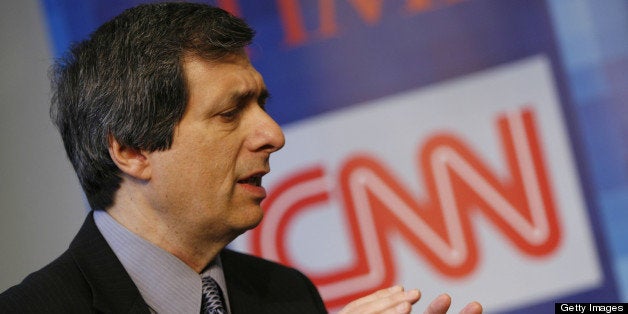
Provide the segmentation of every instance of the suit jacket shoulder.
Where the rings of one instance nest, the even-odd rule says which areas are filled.
[[[221,257],[226,280],[232,314],[252,313],[328,313],[316,288],[308,278],[296,269],[287,267],[267,260],[229,250],[223,250]]]
[[[136,287],[111,249],[95,225],[92,214],[90,214],[67,250],[58,258],[40,270],[29,275],[19,284],[0,294],[0,313],[149,313],[148,308]]]
[[[40,270],[31,274],[19,284],[0,294],[0,313],[149,313],[149,309],[132,280],[96,226],[91,213],[67,250],[58,258]],[[227,285],[232,314],[255,313],[271,313],[275,314],[288,313],[327,313],[317,290],[308,278],[298,271],[260,258],[224,249],[221,255]]]
[[[45,310],[60,313],[65,311],[69,313],[90,312],[91,304],[91,293],[88,284],[78,271],[67,250],[64,254],[40,270],[29,275],[18,285],[12,287],[0,295],[0,313],[41,313]]]

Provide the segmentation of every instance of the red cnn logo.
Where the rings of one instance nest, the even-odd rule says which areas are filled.
[[[316,275],[310,274],[329,308],[341,306],[366,293],[392,285],[398,279],[387,236],[393,232],[399,234],[440,274],[453,278],[461,278],[470,274],[475,270],[479,261],[479,253],[471,216],[481,214],[520,252],[533,256],[541,257],[554,252],[560,243],[561,232],[551,191],[551,183],[547,173],[533,111],[527,107],[515,112],[499,115],[496,120],[496,127],[501,140],[502,153],[508,173],[500,176],[495,174],[462,139],[450,133],[436,133],[428,137],[417,153],[417,164],[424,176],[427,197],[418,200],[394,175],[382,162],[366,153],[349,156],[339,169],[338,179],[342,200],[332,200],[324,167],[318,166],[301,170],[285,177],[271,192],[265,204],[266,218],[251,234],[251,247],[254,254],[297,267],[286,247],[287,228],[295,216],[313,207],[334,201],[341,202],[347,221],[355,261],[351,266]]]

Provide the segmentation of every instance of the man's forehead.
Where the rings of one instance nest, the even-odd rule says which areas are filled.
[[[245,54],[232,54],[216,59],[210,60],[196,56],[186,56],[183,61],[183,69],[186,80],[190,81],[199,78],[211,78],[212,81],[224,81],[233,85],[234,89],[241,90],[240,93],[247,93],[251,86],[247,85],[255,85],[256,89],[260,90],[265,89],[265,85],[262,76],[253,66]]]

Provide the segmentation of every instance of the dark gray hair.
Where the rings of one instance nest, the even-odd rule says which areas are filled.
[[[141,5],[127,10],[100,27],[85,40],[74,45],[66,56],[57,61],[52,71],[52,91],[51,117],[61,134],[67,155],[75,170],[90,205],[94,209],[105,209],[111,206],[121,181],[120,171],[111,159],[108,150],[108,137],[113,136],[122,146],[148,151],[165,150],[171,147],[175,126],[182,118],[187,102],[187,87],[183,71],[183,58],[190,54],[209,60],[216,60],[229,54],[238,53],[253,40],[254,32],[244,21],[219,8],[202,4],[177,2]]]

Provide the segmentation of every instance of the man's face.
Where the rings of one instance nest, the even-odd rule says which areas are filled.
[[[242,54],[228,57],[212,63],[198,58],[187,58],[184,62],[184,69],[189,91],[187,108],[182,119],[175,129],[172,147],[168,150],[149,153],[151,167],[150,196],[151,207],[166,215],[170,220],[203,237],[233,237],[257,225],[264,216],[259,203],[266,197],[266,191],[261,185],[261,177],[270,171],[269,155],[284,146],[284,136],[279,126],[264,110],[263,106],[268,95],[262,77],[253,67],[246,56]]]

